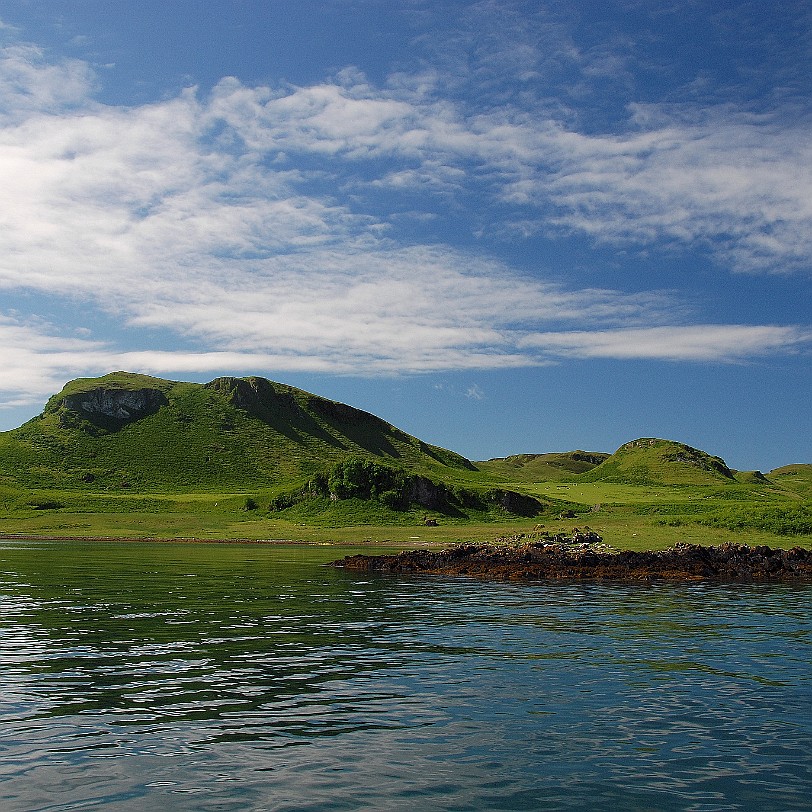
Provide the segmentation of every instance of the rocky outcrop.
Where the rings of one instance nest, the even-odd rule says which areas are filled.
[[[406,502],[410,504],[414,504],[429,510],[444,511],[449,504],[451,495],[447,487],[442,484],[438,484],[423,476],[413,476],[409,480]]]
[[[162,405],[167,405],[168,401],[164,393],[159,390],[147,388],[142,389],[98,388],[82,393],[78,393],[65,396],[62,402],[64,409],[75,414],[97,426],[108,429],[117,430],[130,423],[155,413]]]
[[[727,479],[732,480],[734,476],[731,470],[720,457],[712,456],[702,451],[680,443],[672,452],[663,454],[663,459],[671,462],[682,463],[707,472],[718,474]]]
[[[345,404],[316,396],[308,397],[308,408],[332,422],[344,425],[363,425],[372,424],[384,430],[392,428],[380,418],[372,414]]]
[[[465,544],[439,551],[421,550],[378,556],[356,555],[333,562],[333,566],[354,570],[405,573],[460,575],[517,580],[560,579],[605,579],[647,581],[656,579],[742,581],[767,580],[812,580],[812,551],[798,547],[787,550],[730,543],[714,547],[688,544],[679,544],[668,550],[605,552],[586,545],[575,548],[565,544],[537,542],[519,545],[493,545]]]
[[[300,411],[292,392],[283,390],[278,391],[270,381],[260,377],[239,378],[224,376],[205,384],[205,388],[215,391],[227,398],[234,406],[255,415],[262,417],[267,417],[268,412],[283,409],[290,411]]]

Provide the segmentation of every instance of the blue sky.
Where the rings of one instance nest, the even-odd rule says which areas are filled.
[[[123,369],[203,382],[221,374],[259,374],[362,407],[421,437],[476,459],[519,453],[581,449],[610,451],[636,437],[666,436],[720,455],[736,469],[763,469],[812,460],[810,353],[812,346],[812,13],[807,3],[624,0],[595,2],[276,0],[5,0],[0,21],[0,430],[20,425],[69,379]]]

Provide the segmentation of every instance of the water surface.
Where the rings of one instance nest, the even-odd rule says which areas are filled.
[[[801,810],[812,806],[812,585],[516,584],[454,578],[387,576],[347,572],[321,566],[346,551],[315,547],[47,542],[3,542],[0,548],[0,808],[6,812],[53,810],[476,810],[480,809]]]

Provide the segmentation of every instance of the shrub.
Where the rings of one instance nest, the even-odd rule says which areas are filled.
[[[760,530],[780,535],[812,535],[812,502],[784,505],[752,506],[722,510],[696,520],[703,525],[733,530]]]
[[[405,473],[373,461],[357,457],[349,457],[333,467],[328,475],[327,482],[328,490],[340,499],[355,498],[366,499],[379,498],[382,494],[387,493],[387,501],[403,501],[406,495],[407,479]]]
[[[29,501],[28,505],[36,510],[57,510],[63,508],[64,504],[58,501],[42,498],[34,498]]]

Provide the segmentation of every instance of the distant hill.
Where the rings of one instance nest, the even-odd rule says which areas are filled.
[[[477,468],[487,473],[523,482],[534,482],[555,481],[579,475],[591,470],[608,458],[609,454],[598,452],[587,452],[578,450],[573,452],[555,453],[522,454],[488,460],[476,463]]]
[[[769,479],[773,482],[805,499],[812,499],[812,464],[792,464],[769,471]]]
[[[0,434],[0,477],[30,487],[67,487],[85,484],[114,488],[226,489],[245,487],[272,487],[303,480],[352,454],[383,459],[427,475],[473,470],[473,464],[458,454],[423,442],[367,412],[292,387],[255,377],[222,377],[205,384],[185,383],[118,371],[102,377],[73,380],[49,400],[42,414],[17,429]]]
[[[755,485],[769,485],[773,483],[761,472],[757,470],[751,471],[733,471],[736,481],[744,484]]]
[[[641,438],[625,444],[600,464],[578,478],[582,481],[598,481],[634,484],[719,484],[736,482],[734,474],[720,457],[712,456],[705,452],[677,442],[655,438]]]

